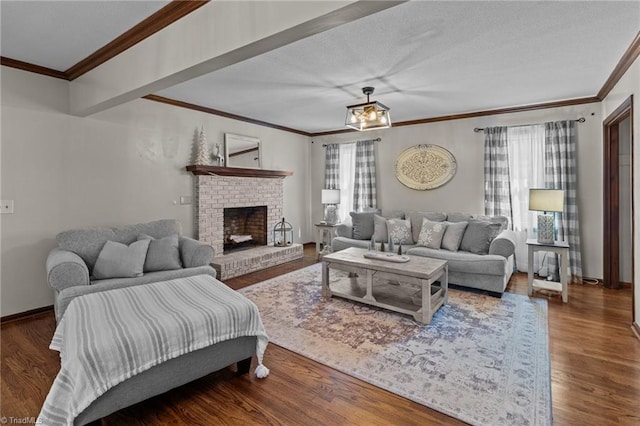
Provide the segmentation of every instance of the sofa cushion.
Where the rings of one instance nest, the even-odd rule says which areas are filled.
[[[143,268],[150,240],[144,239],[127,245],[112,241],[106,242],[97,259],[92,274],[94,279],[123,278],[129,278],[143,276]]]
[[[137,240],[140,234],[145,234],[155,238],[161,238],[175,234],[182,235],[181,223],[173,219],[163,219],[146,223],[142,223],[115,228],[113,228],[116,235],[116,241],[128,244]]]
[[[447,227],[447,222],[435,222],[424,218],[423,221],[422,228],[417,241],[417,245],[432,248],[440,248],[441,244],[445,231]]]
[[[488,254],[490,245],[492,241],[500,231],[502,226],[501,223],[495,222],[490,222],[482,220],[471,220],[468,224],[461,242],[460,245],[460,250],[466,251],[477,254]]]
[[[94,267],[99,254],[107,241],[113,241],[122,243],[127,245],[137,240],[138,235],[142,234],[146,234],[156,238],[160,238],[174,234],[182,235],[182,231],[180,223],[174,219],[164,219],[155,221],[120,227],[106,228],[88,228],[65,231],[60,233],[56,236],[56,240],[59,247],[73,252],[79,255],[87,265],[91,272]]]
[[[138,240],[146,239],[150,240],[149,246],[144,264],[144,272],[170,270],[182,268],[182,264],[180,258],[178,233],[160,239],[156,239],[146,234],[139,234]]]
[[[480,255],[462,251],[454,252],[438,249],[433,249],[425,247],[416,247],[407,249],[406,254],[413,255],[418,255],[448,261],[449,272],[461,272],[471,274],[484,274],[489,275],[504,276],[507,260],[503,256],[495,255]]]
[[[458,251],[468,223],[467,221],[459,222],[451,222],[447,221],[447,227],[443,236],[441,244],[441,248],[446,250],[453,251]]]
[[[431,221],[437,222],[441,222],[446,220],[446,214],[439,212],[426,212],[412,211],[406,213],[406,217],[410,220],[411,224],[412,237],[413,241],[417,241],[422,228],[423,219],[425,218]]]
[[[393,242],[395,244],[401,244],[405,245],[410,244],[414,244],[411,229],[411,221],[407,219],[392,218],[387,220],[387,228],[389,237]]]
[[[445,219],[449,222],[467,222],[472,219],[473,219],[473,215],[467,213],[453,212],[449,212],[451,213],[447,213],[447,219]]]
[[[489,216],[479,215],[474,217],[475,220],[487,221],[493,223],[497,223],[501,225],[500,231],[507,229],[509,221],[507,217],[503,216]]]
[[[353,238],[361,240],[370,240],[374,233],[374,217],[376,214],[380,214],[380,210],[374,210],[376,211],[358,212],[350,212],[351,219],[353,228]]]

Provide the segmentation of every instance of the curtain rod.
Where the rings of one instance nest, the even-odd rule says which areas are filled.
[[[573,120],[571,121],[575,121],[581,123],[585,122],[587,120],[583,117],[578,118],[580,119]],[[485,128],[477,128],[477,127],[472,130],[475,132],[480,132],[485,130]],[[515,127],[528,126],[526,125],[518,125],[514,126],[507,126],[510,127]]]
[[[353,142],[354,141],[342,142],[336,142],[336,144],[343,144],[350,143],[365,142],[370,141],[377,142],[381,142],[381,138],[377,138],[375,139],[361,140]],[[322,147],[324,148],[328,146],[328,144],[323,144]],[[313,141],[312,142],[313,144]]]

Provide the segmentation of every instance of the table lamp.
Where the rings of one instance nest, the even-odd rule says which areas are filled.
[[[544,214],[539,214],[537,218],[538,235],[537,238],[538,243],[545,244],[553,244],[555,239],[554,237],[555,233],[554,224],[555,218],[553,214],[546,213],[560,212],[564,212],[564,190],[546,189],[529,189],[529,211],[540,211]]]
[[[338,220],[337,208],[336,205],[340,203],[340,189],[322,189],[321,198],[321,202],[325,205],[324,220],[327,224],[332,225],[337,224]]]

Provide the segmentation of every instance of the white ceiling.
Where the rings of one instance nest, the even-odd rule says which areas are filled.
[[[554,101],[595,96],[640,29],[640,2],[587,1],[583,2],[550,1],[536,2],[473,1],[468,2],[411,1],[162,91],[158,95],[312,133],[344,128],[345,106],[365,100],[360,88],[368,85],[376,88],[373,98],[391,107],[391,117],[395,122]],[[45,9],[34,7],[33,2],[2,2],[2,55],[60,70],[64,70],[163,6],[167,2],[81,2],[36,2]],[[47,39],[47,47],[38,46],[43,39]]]
[[[101,1],[86,0],[64,1],[14,1],[0,0],[1,25],[0,52],[2,56],[61,71],[65,71],[80,61],[122,34],[169,3],[169,1]]]

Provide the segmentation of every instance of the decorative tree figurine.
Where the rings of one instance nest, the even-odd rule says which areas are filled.
[[[202,127],[198,139],[197,153],[196,154],[195,165],[209,165],[209,157],[208,150],[206,142],[206,138]]]

